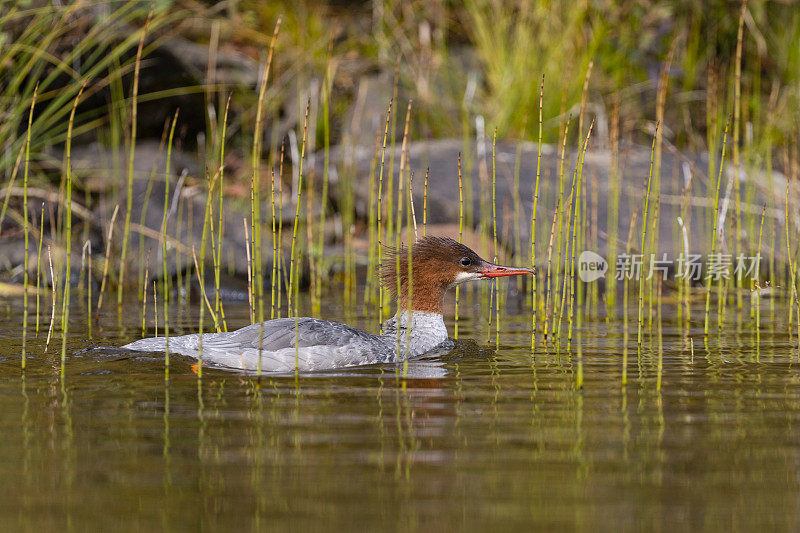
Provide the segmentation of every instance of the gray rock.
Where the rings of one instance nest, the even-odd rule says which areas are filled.
[[[651,222],[658,208],[659,224],[655,250],[659,258],[664,253],[673,258],[685,248],[678,220],[686,182],[691,177],[690,207],[685,218],[690,253],[710,254],[714,206],[713,191],[709,189],[707,154],[674,153],[664,149],[661,163],[661,188],[652,190],[649,217]],[[496,145],[496,213],[499,238],[510,248],[520,246],[523,258],[530,255],[531,221],[538,152],[536,143],[501,141]],[[458,221],[458,155],[466,149],[461,140],[434,140],[408,143],[408,166],[414,173],[414,199],[418,219],[422,218],[423,182],[426,170],[430,170],[428,197],[429,221],[435,223],[453,223]],[[786,180],[778,171],[772,174],[743,168],[740,173],[743,224],[739,251],[746,254],[756,254],[759,224],[763,205],[768,205],[761,256],[773,255],[785,261],[784,219],[783,214]],[[650,146],[625,146],[620,153],[620,194],[617,206],[617,252],[623,251],[634,211],[639,213],[631,249],[640,249],[643,205],[650,166]],[[585,214],[590,235],[596,230],[597,240],[586,245],[604,256],[609,252],[610,190],[609,168],[612,156],[605,150],[591,150],[586,155],[582,173],[582,196],[586,203]],[[492,150],[490,138],[483,147],[472,142],[462,162],[465,208],[473,227],[492,224],[491,197]],[[337,186],[345,177],[357,179],[355,190],[357,211],[363,218],[368,210],[369,179],[378,180],[379,160],[372,177],[369,172],[375,148],[332,148],[331,194],[336,198],[343,189]],[[555,207],[559,196],[559,155],[556,146],[543,145],[536,232],[537,260],[544,261]],[[722,243],[717,245],[718,252],[733,253],[733,219],[735,215],[732,166],[725,165],[719,211],[724,214],[725,230]],[[564,159],[564,192],[567,203],[579,153],[570,149]],[[396,183],[399,170],[401,142],[396,142],[391,182]],[[390,153],[388,148],[384,170],[385,188],[390,183],[389,164]],[[519,147],[519,184],[515,186],[514,174]],[[800,224],[795,216],[791,230],[796,234]],[[772,231],[776,234],[775,249],[770,251]],[[321,158],[317,158],[316,172],[321,173]],[[515,218],[515,204],[520,213]]]

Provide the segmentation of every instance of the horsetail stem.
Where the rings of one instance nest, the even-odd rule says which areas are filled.
[[[118,316],[121,316],[123,286],[129,238],[130,236],[133,189],[134,160],[136,146],[139,80],[144,43],[155,5],[152,4],[141,33],[135,61],[131,103],[131,124],[126,191],[126,211],[121,252],[119,266],[119,274],[117,290],[117,300]]]
[[[459,212],[458,219],[459,231],[458,242],[463,243],[464,209],[463,187],[462,174],[462,166],[461,151],[458,154],[458,179],[459,201],[458,199]],[[456,285],[455,292],[454,328],[454,338],[458,340],[459,319],[460,285]],[[426,190],[427,188],[427,172],[426,174]]]
[[[387,138],[389,129],[393,100],[389,101],[383,138],[379,177],[378,181],[377,214],[376,224],[377,228],[377,248],[378,272],[382,271],[383,265],[383,257],[382,253],[383,241],[382,216],[383,202],[383,180]],[[379,323],[382,332],[382,328],[384,313],[384,289],[381,283],[378,288],[379,302]]]
[[[25,371],[27,358],[26,349],[28,312],[28,302],[29,236],[28,209],[28,189],[30,157],[31,132],[33,120],[33,113],[37,97],[39,85],[37,81],[32,98],[28,118],[28,125],[25,146],[25,154],[23,192],[23,220],[24,242],[23,289],[23,329],[21,359],[21,369]]]
[[[715,187],[714,217],[713,224],[711,253],[712,257],[716,252],[716,248],[718,228],[717,227],[719,219],[719,199],[726,146],[728,129],[730,121],[730,117],[728,117],[723,134],[723,139],[718,174]],[[712,280],[712,276],[707,275],[708,283],[705,305],[704,330],[704,335],[707,337],[709,329],[709,314],[711,290]]]
[[[646,246],[648,219],[651,189],[653,179],[654,157],[656,144],[660,123],[657,122],[656,125],[651,148],[650,159],[650,164],[643,210],[642,235],[640,251],[645,255]],[[639,288],[638,301],[639,303],[637,345],[641,350],[642,340],[643,312],[644,280],[644,276],[639,271]]]
[[[64,290],[62,302],[62,343],[60,375],[63,381],[65,376],[66,356],[66,347],[69,325],[69,313],[70,295],[71,261],[72,205],[72,165],[71,156],[72,138],[75,113],[79,102],[87,83],[84,81],[74,101],[69,118],[65,150],[66,170],[65,243],[65,267]]]
[[[533,195],[533,203],[531,225],[531,267],[533,270],[532,288],[531,345],[531,351],[535,346],[535,341],[537,325],[537,313],[538,307],[536,261],[536,222],[538,206],[541,170],[542,148],[543,114],[543,94],[545,77],[543,73],[540,89],[539,102],[538,137],[537,156],[537,168],[535,184]]]

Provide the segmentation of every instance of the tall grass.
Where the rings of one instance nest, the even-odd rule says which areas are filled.
[[[470,39],[475,45],[488,88],[487,95],[503,95],[503,98],[487,97],[484,108],[491,123],[508,125],[509,131],[519,131],[527,114],[533,116],[538,105],[530,88],[534,86],[542,73],[550,79],[558,79],[566,59],[578,49],[590,56],[596,44],[589,42],[581,29],[582,21],[587,13],[586,6],[562,2],[552,3],[535,1],[525,2],[518,6],[497,2],[470,0],[464,4],[465,28]],[[575,96],[580,90],[582,80],[569,79],[567,92]],[[556,102],[546,102],[545,115],[555,116],[559,115]],[[553,39],[552,35],[559,35],[559,39]]]
[[[5,114],[0,129],[0,172],[14,176],[15,159],[23,152],[25,140],[18,135],[27,120],[26,111],[36,86],[41,105],[31,124],[31,148],[37,154],[43,147],[65,141],[68,114],[85,78],[94,82],[85,89],[86,97],[112,85],[131,72],[133,60],[128,56],[140,40],[140,32],[130,30],[132,24],[146,14],[149,6],[140,2],[128,1],[112,4],[102,20],[96,18],[96,11],[84,2],[70,2],[26,8],[22,3],[6,3],[0,18],[0,31],[5,37],[0,53],[0,79],[4,89],[0,102]],[[186,12],[178,9],[170,12],[160,8],[153,13],[150,23],[151,31],[175,23],[186,17]],[[78,135],[96,129],[106,119],[93,112],[75,126],[74,134]]]

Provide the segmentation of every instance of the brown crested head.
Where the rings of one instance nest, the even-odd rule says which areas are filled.
[[[410,257],[411,267],[409,269],[409,249],[405,247],[392,251],[389,256],[383,260],[383,266],[380,275],[382,285],[396,298],[400,293],[400,303],[403,308],[408,308],[409,285],[408,280],[412,278],[411,290],[412,310],[441,313],[443,296],[446,290],[456,284],[476,279],[533,273],[530,269],[505,267],[487,262],[470,248],[448,237],[426,236],[412,245]]]

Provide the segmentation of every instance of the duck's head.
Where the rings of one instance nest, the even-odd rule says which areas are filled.
[[[411,310],[441,313],[443,294],[450,288],[467,281],[505,276],[532,274],[532,269],[503,266],[491,263],[481,258],[475,251],[451,238],[428,236],[412,244],[410,258],[411,264],[409,269],[409,250],[405,247],[393,252],[388,258],[384,259],[381,274],[381,284],[397,298],[399,288],[399,297],[402,308],[408,308],[409,286],[408,279],[412,279],[410,295],[412,301]]]

